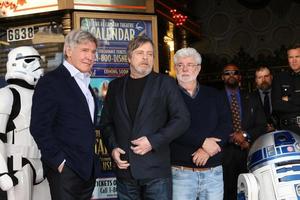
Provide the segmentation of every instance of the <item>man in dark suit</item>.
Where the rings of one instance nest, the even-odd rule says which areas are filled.
[[[261,66],[256,69],[255,74],[255,82],[257,90],[256,90],[250,94],[250,98],[254,98],[253,101],[258,101],[264,111],[265,116],[267,121],[266,128],[266,132],[269,132],[274,131],[277,126],[277,119],[275,115],[274,115],[272,111],[271,94],[271,89],[273,77],[269,68],[265,66]],[[252,142],[253,141],[258,138],[252,138]]]
[[[266,121],[259,101],[252,101],[249,97],[248,93],[240,90],[241,78],[242,78],[238,67],[232,63],[223,68],[222,79],[225,85],[225,90],[224,94],[227,98],[230,106],[232,114],[233,132],[228,142],[224,148],[223,177],[224,175],[224,200],[235,200],[237,195],[237,180],[239,174],[247,172],[247,158],[248,150],[250,146],[251,138],[264,133]]]
[[[128,60],[130,65],[130,74],[114,80],[110,83],[102,112],[100,123],[100,130],[103,135],[105,143],[112,156],[116,164],[117,184],[118,197],[120,200],[131,199],[135,200],[144,199],[152,199],[167,200],[172,199],[172,189],[169,143],[175,138],[181,134],[189,127],[190,121],[190,116],[175,81],[171,77],[153,72],[154,56],[154,49],[153,42],[148,38],[144,36],[138,36],[129,43],[127,51]]]
[[[96,38],[88,32],[82,31],[72,31],[65,37],[64,52],[65,60],[58,68],[41,78],[36,87],[33,97],[33,101],[31,123],[31,133],[41,151],[43,163],[46,169],[46,176],[49,182],[51,194],[53,200],[89,200],[91,197],[95,182],[96,171],[99,170],[98,160],[94,152],[95,137],[94,126],[96,108],[91,87],[89,86],[91,69],[94,63],[97,44]]]

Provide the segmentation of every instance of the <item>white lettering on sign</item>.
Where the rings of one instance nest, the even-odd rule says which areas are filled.
[[[21,27],[11,28],[7,30],[7,41],[10,42],[15,41],[26,40],[33,39],[34,37],[34,27],[32,26],[23,26],[25,27]]]
[[[116,177],[112,176],[113,177],[108,177],[98,178],[96,181],[95,186],[91,200],[92,199],[96,200],[104,199],[102,200],[109,199],[117,199],[117,190]]]

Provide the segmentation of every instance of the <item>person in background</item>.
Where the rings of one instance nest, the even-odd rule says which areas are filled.
[[[33,96],[33,100],[31,122],[31,132],[39,148],[41,149],[42,159],[50,186],[51,194],[53,200],[88,200],[91,198],[95,183],[96,177],[98,177],[100,169],[99,160],[94,152],[95,138],[95,127],[96,113],[95,98],[90,84],[90,76],[95,57],[97,45],[97,39],[89,32],[78,30],[73,30],[66,36],[64,46],[64,55],[65,59],[61,65],[41,78],[37,85]]]
[[[191,115],[191,124],[189,128],[185,133],[174,140],[171,144],[171,157],[173,181],[173,200],[223,200],[223,192],[222,147],[227,140],[232,129],[231,122],[231,115],[229,107],[224,96],[220,92],[215,89],[199,84],[197,77],[201,69],[201,55],[193,48],[182,48],[175,53],[174,60],[177,80],[182,95]]]
[[[253,99],[253,101],[259,101],[264,111],[265,116],[267,121],[266,128],[266,132],[269,132],[274,131],[277,126],[277,120],[276,116],[272,113],[272,109],[271,96],[272,88],[271,90],[273,77],[271,72],[269,68],[265,66],[259,66],[255,71],[255,83],[257,90],[256,90],[250,94],[250,98],[256,98],[258,99]],[[252,138],[253,142],[256,138]]]
[[[100,125],[100,131],[103,135],[104,142],[116,164],[117,186],[118,198],[121,200],[131,200],[151,199],[168,200],[172,199],[172,185],[169,143],[184,132],[188,127],[190,123],[190,116],[175,81],[171,77],[153,72],[154,58],[154,46],[152,40],[145,36],[138,36],[129,42],[127,51],[128,61],[130,65],[130,73],[122,77],[115,79],[110,82],[101,116]]]
[[[290,69],[288,71],[282,72],[277,76],[274,77],[272,88],[272,102],[273,111],[278,115],[280,124],[280,128],[292,131],[300,136],[300,44],[296,44],[289,47],[287,51],[287,55]]]
[[[259,101],[252,101],[249,97],[249,93],[240,89],[242,77],[238,66],[232,64],[228,64],[223,68],[222,79],[224,82],[225,87],[224,94],[231,109],[233,130],[227,143],[224,148],[223,177],[224,175],[224,200],[236,200],[237,196],[237,182],[239,174],[247,172],[247,156],[251,141],[251,138],[255,138],[265,132],[266,119],[262,108]]]

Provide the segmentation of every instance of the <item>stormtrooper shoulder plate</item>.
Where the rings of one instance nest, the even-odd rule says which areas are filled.
[[[13,84],[12,84],[8,87],[15,89],[18,93],[20,96],[20,100],[19,104],[21,105],[13,105],[15,108],[15,106],[19,108],[18,111],[20,112],[17,112],[18,114],[13,120],[17,130],[22,130],[20,129],[28,128],[30,123],[31,110],[32,102],[32,96],[34,91],[33,89],[29,89]]]

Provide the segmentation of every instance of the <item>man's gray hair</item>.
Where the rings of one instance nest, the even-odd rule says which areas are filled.
[[[69,32],[65,38],[64,45],[64,51],[63,49],[65,59],[67,58],[66,51],[66,50],[68,47],[73,48],[77,45],[82,43],[88,41],[95,43],[95,44],[97,48],[97,40],[93,34],[87,31],[79,30],[71,30],[73,31]]]
[[[179,58],[188,57],[193,57],[195,59],[196,63],[196,64],[200,65],[202,61],[201,55],[200,55],[196,49],[188,47],[189,48],[182,48],[177,51],[176,52],[174,56],[174,61],[175,65],[179,63],[178,62]]]

